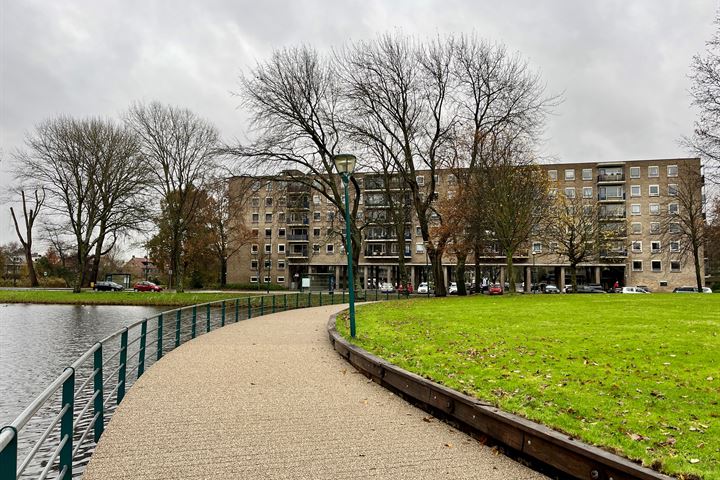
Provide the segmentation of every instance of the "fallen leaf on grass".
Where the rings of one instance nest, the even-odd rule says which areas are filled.
[[[432,422],[432,419],[429,417],[423,417],[423,421],[428,423]]]
[[[449,448],[453,448],[453,445],[450,443],[445,443],[444,446]]]
[[[694,464],[696,464],[700,462],[700,460],[698,459],[691,459],[690,458],[689,463]]]
[[[633,433],[629,433],[627,434],[632,440],[637,441],[641,441],[649,439],[639,434]]]

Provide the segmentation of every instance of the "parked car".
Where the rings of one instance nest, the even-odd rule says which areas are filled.
[[[423,282],[418,285],[417,292],[419,294],[428,294],[429,292],[429,286],[427,282]]]
[[[448,288],[448,294],[457,294],[458,291],[456,282],[451,282]]]
[[[627,286],[619,288],[617,293],[630,294],[648,294],[649,292],[639,287]]]
[[[465,283],[466,293],[469,294],[475,293],[475,284],[472,282],[467,282]]]
[[[555,285],[549,284],[547,285],[546,285],[543,292],[547,294],[560,293],[560,291]]]
[[[577,293],[606,293],[602,288],[602,287],[598,285],[594,285],[590,284],[591,285],[581,285],[577,286]]]
[[[651,293],[651,291],[649,287],[644,285],[637,285],[636,288],[641,289],[648,293]]]
[[[502,295],[503,293],[503,289],[501,285],[499,284],[492,284],[488,289],[488,294],[491,295]]]
[[[120,291],[124,289],[124,287],[116,282],[108,281],[98,281],[100,282],[95,282],[93,286],[93,290],[98,291]]]
[[[380,284],[380,292],[383,293],[394,293],[395,289],[391,283],[385,282]]]
[[[698,291],[697,287],[685,286],[681,286],[683,287],[678,287],[673,290],[673,293],[697,293]],[[711,291],[713,290],[708,287],[702,287],[702,293],[714,293]]]
[[[146,291],[157,292],[162,291],[162,287],[159,286],[152,282],[146,281],[137,282],[133,287],[134,290],[140,292],[148,292]]]

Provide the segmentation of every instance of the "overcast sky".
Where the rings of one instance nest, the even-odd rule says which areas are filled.
[[[686,156],[677,139],[691,131],[695,113],[690,107],[688,74],[691,57],[704,49],[704,43],[712,36],[717,0],[658,0],[548,1],[446,0],[278,1],[206,0],[201,2],[136,0],[70,1],[0,0],[0,189],[5,190],[11,181],[12,152],[21,147],[25,133],[42,120],[58,114],[117,117],[132,101],[157,101],[187,107],[215,123],[226,140],[245,137],[246,119],[230,92],[236,91],[238,74],[268,56],[277,47],[306,43],[322,49],[396,29],[420,37],[446,33],[471,33],[500,42],[524,55],[546,80],[549,92],[564,92],[564,101],[549,122],[543,152],[562,161],[595,161]],[[0,205],[0,243],[15,240],[7,204]]]

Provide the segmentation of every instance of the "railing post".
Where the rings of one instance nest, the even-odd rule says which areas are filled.
[[[182,310],[177,310],[176,315],[176,322],[175,343],[175,348],[179,347],[180,343],[181,331],[181,320]]]
[[[260,309],[260,314],[261,316],[264,315],[264,296],[261,296]]]
[[[94,427],[94,439],[97,444],[104,430],[104,407],[103,384],[103,363],[102,344],[99,344],[98,348],[94,353],[94,369],[95,373],[94,380],[94,394],[96,394],[94,402],[94,412],[97,417]]]
[[[6,430],[11,430],[13,435],[12,439],[4,449],[0,450],[0,480],[16,480],[17,464],[17,430],[13,427],[8,425],[0,428],[0,435]]]
[[[197,317],[197,306],[193,306],[192,309],[192,313],[191,334],[191,338],[195,339],[196,335]]]
[[[299,307],[299,302],[300,294],[298,291],[296,294],[296,307],[294,308],[298,309]]]
[[[311,291],[308,291],[308,300],[307,307],[310,307],[312,304],[312,300],[311,295],[312,295]]]
[[[141,325],[141,331],[139,351],[138,358],[138,367],[137,378],[140,378],[144,372],[145,362],[146,343],[147,327],[147,320],[144,320]]]
[[[333,290],[330,294],[331,300],[331,305],[334,305],[334,292]]]
[[[287,298],[287,294],[284,294],[284,310],[282,311],[287,311],[287,303],[288,305]]]
[[[252,318],[252,312],[251,297],[248,297],[247,302],[247,306],[248,314],[247,318],[249,319]]]
[[[206,333],[207,333],[211,331],[211,305],[207,303],[206,308]]]
[[[73,441],[73,428],[74,406],[75,370],[71,367],[66,367],[71,370],[70,376],[64,381],[62,389],[62,409],[67,405],[67,410],[63,415],[61,419],[61,432],[60,439],[68,438],[60,452],[59,467],[60,471],[67,469],[63,478],[72,478],[72,463]]]
[[[162,358],[163,354],[163,315],[162,313],[158,315],[157,341],[157,353],[156,360],[160,360]]]
[[[239,320],[239,300],[237,297],[235,300],[235,322],[237,323]]]
[[[225,324],[226,312],[226,302],[224,301],[222,301],[221,306],[221,326],[224,326]]]
[[[378,289],[376,289],[375,292],[375,299],[377,302],[378,298]]]
[[[273,295],[272,298],[272,313],[276,313],[276,302],[275,295]]]
[[[340,303],[344,304],[345,302],[345,289],[343,289],[342,294],[342,302]]]
[[[120,355],[119,362],[118,380],[117,401],[117,405],[121,402],[125,394],[126,367],[127,359],[127,354],[128,332],[127,328],[125,328],[121,335]]]
[[[322,297],[322,291],[320,291],[319,294],[319,306],[323,306]]]

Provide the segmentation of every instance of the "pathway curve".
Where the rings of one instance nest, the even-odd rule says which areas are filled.
[[[298,479],[378,478],[407,479],[539,479],[544,477],[499,454],[416,408],[362,376],[332,349],[325,329],[328,317],[344,307],[336,305],[274,314],[239,322],[202,336],[169,353],[134,384],[111,420],[86,470],[83,479],[195,479],[199,478]]]

